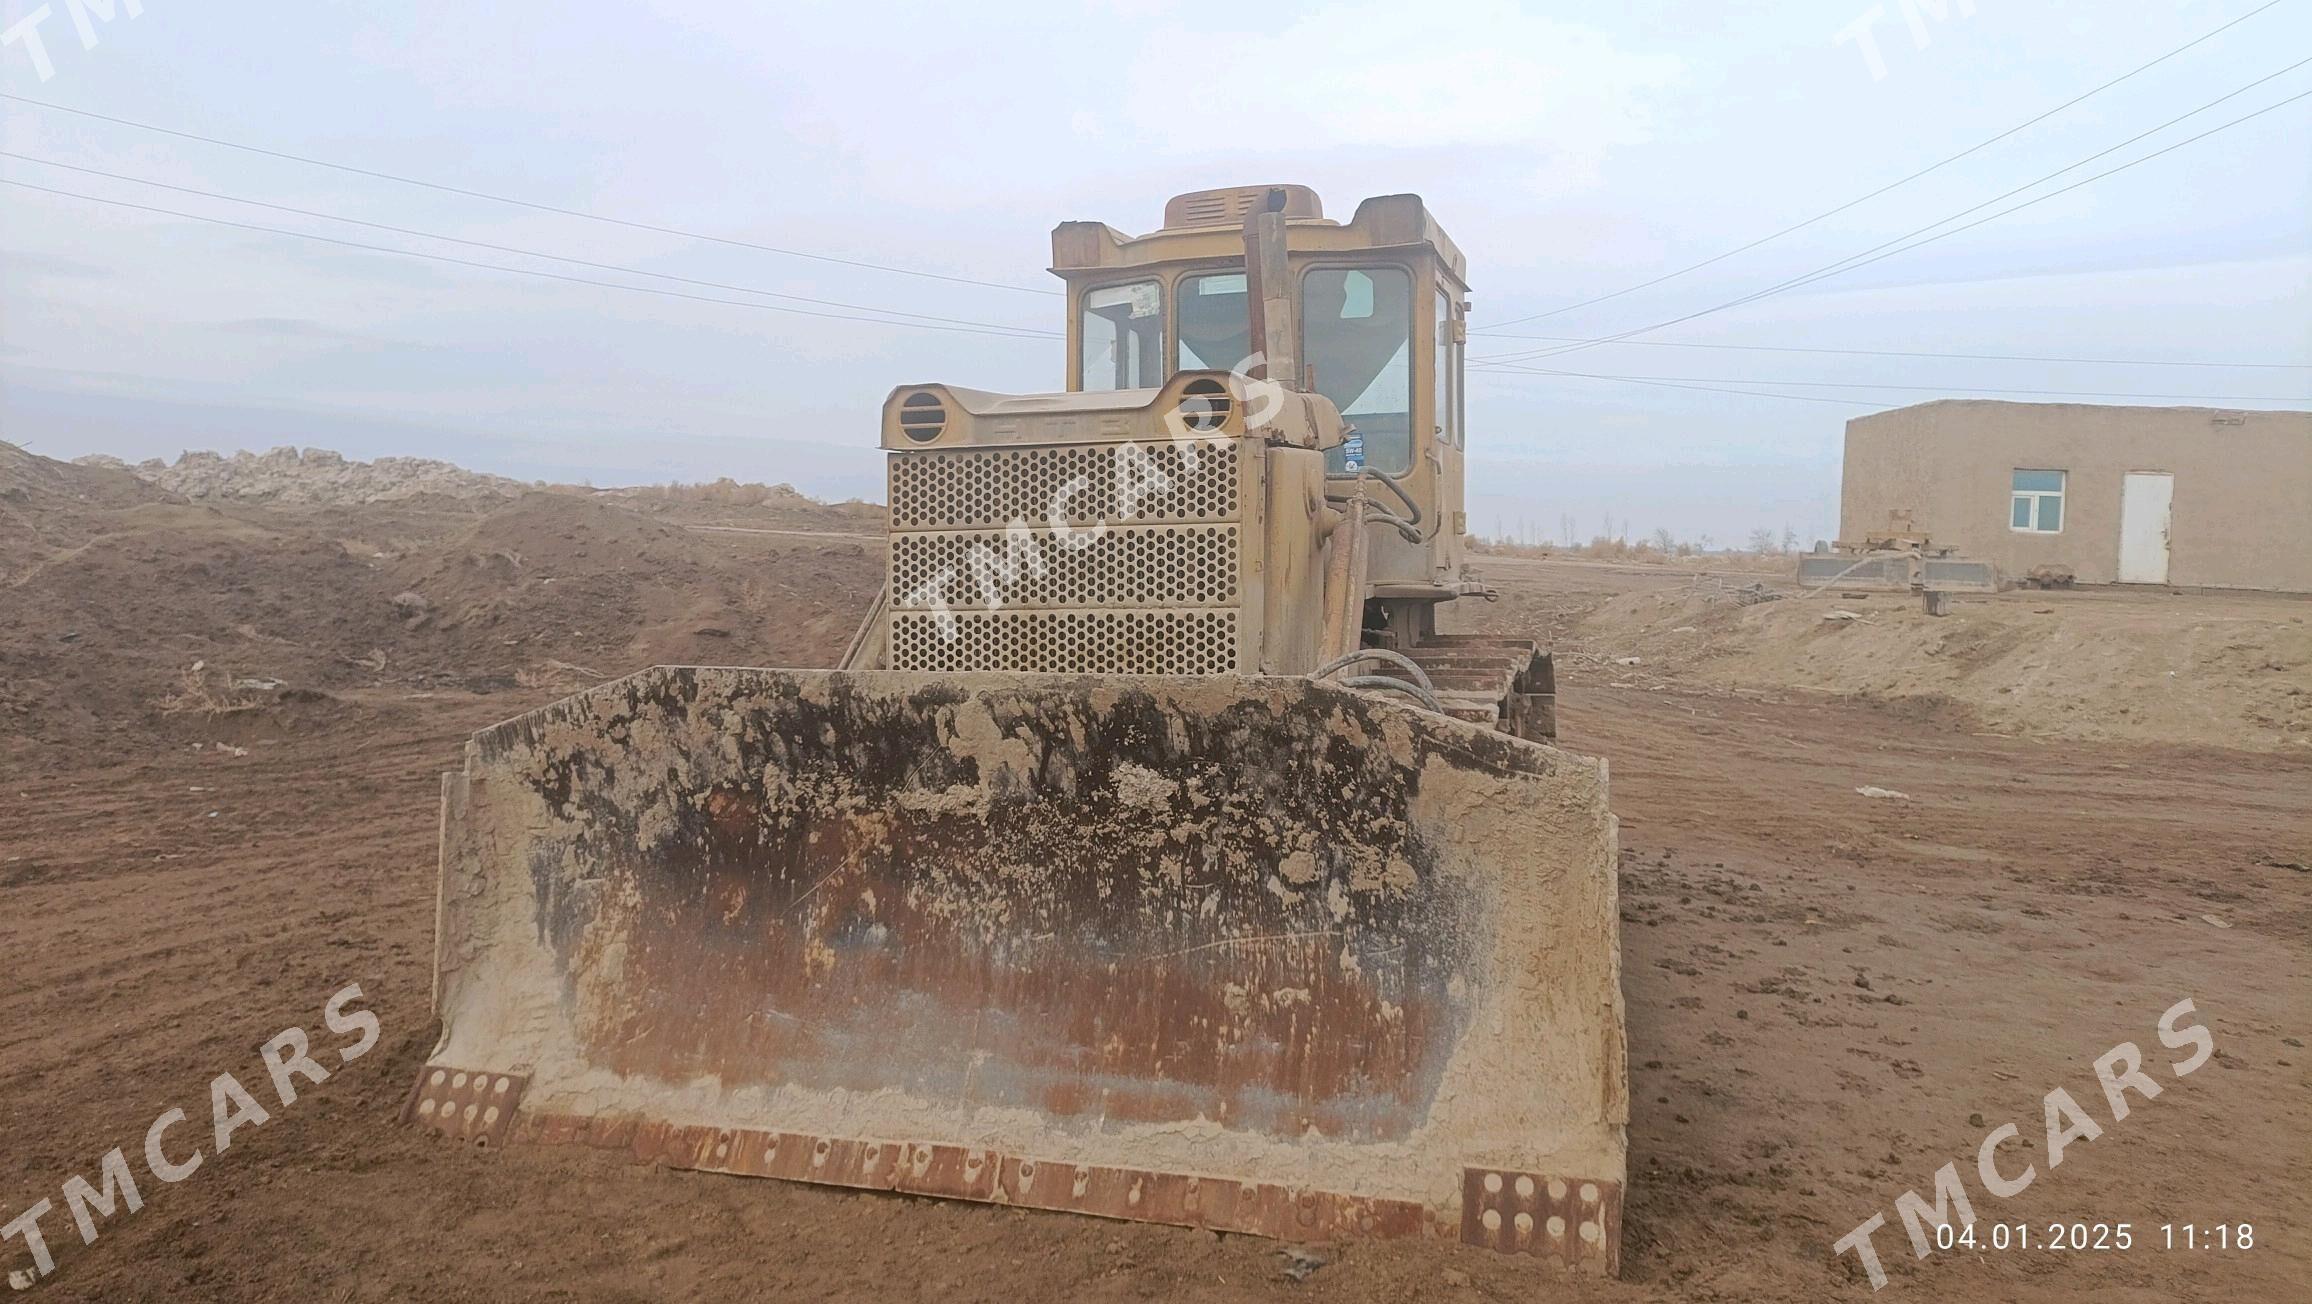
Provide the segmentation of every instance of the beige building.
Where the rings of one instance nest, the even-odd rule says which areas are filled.
[[[2020,577],[2043,565],[2068,569],[2083,583],[2157,583],[2312,592],[2312,412],[1942,400],[1853,419],[1846,428],[1839,537],[1852,542],[1892,534],[1923,534],[1970,557],[1993,561],[2005,577]]]

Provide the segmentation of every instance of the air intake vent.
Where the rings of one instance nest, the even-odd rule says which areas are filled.
[[[1270,192],[1281,191],[1284,195],[1283,211],[1288,218],[1322,218],[1321,205],[1315,191],[1303,185],[1240,187],[1193,192],[1175,197],[1167,202],[1163,224],[1168,228],[1238,225],[1257,207],[1265,207]]]
[[[944,431],[947,419],[944,407],[937,395],[929,392],[918,392],[908,396],[903,400],[899,417],[900,430],[912,441],[927,443],[937,439]]]
[[[1232,410],[1233,399],[1226,385],[1216,379],[1202,378],[1190,382],[1184,387],[1179,412],[1187,429],[1201,433],[1219,432],[1225,425]]]

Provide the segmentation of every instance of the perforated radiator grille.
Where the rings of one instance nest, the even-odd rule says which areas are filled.
[[[1239,670],[1254,539],[1243,501],[1258,478],[1240,440],[1222,440],[1185,447],[1163,438],[1145,445],[1093,444],[906,450],[889,455],[888,665],[893,669],[934,672],[1001,671],[1100,674],[1223,674]],[[944,604],[954,618],[946,633],[936,608]],[[1055,514],[1068,534],[1051,528]]]
[[[1232,440],[1183,447],[1166,438],[1126,453],[1122,445],[1107,444],[894,453],[889,466],[890,527],[894,530],[1001,528],[1015,521],[1048,526],[1056,512],[1067,525],[1240,520],[1241,446]],[[1131,514],[1121,511],[1120,489],[1136,498]],[[1062,491],[1080,476],[1085,485],[1072,495]]]
[[[1238,615],[1230,610],[955,612],[955,639],[943,638],[935,613],[896,612],[890,617],[891,665],[898,669],[949,673],[982,670],[1008,670],[1054,673],[1201,675],[1230,673],[1237,665]]]
[[[1156,526],[1109,529],[1095,537],[1086,528],[1075,533],[1076,548],[1067,547],[1048,529],[1028,532],[1029,547],[1014,548],[1002,532],[932,532],[895,534],[891,541],[890,581],[895,604],[903,608],[929,608],[935,590],[954,609],[989,609],[983,577],[998,594],[993,608],[1226,606],[1237,602],[1239,590],[1239,526]]]

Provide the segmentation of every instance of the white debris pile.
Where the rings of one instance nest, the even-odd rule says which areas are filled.
[[[206,451],[186,451],[172,464],[156,458],[133,466],[108,456],[94,455],[78,459],[79,464],[125,469],[156,486],[189,499],[264,501],[295,505],[356,505],[432,495],[463,500],[509,499],[531,488],[519,481],[467,470],[440,460],[393,456],[370,462],[353,461],[331,450],[281,447],[262,454],[240,451],[228,456]]]

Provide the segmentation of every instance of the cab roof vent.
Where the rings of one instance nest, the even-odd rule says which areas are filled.
[[[1166,203],[1163,223],[1167,229],[1240,225],[1251,212],[1267,209],[1271,193],[1280,193],[1283,199],[1282,210],[1288,218],[1321,219],[1323,215],[1318,195],[1309,187],[1293,185],[1272,185],[1203,190],[1176,196]]]

